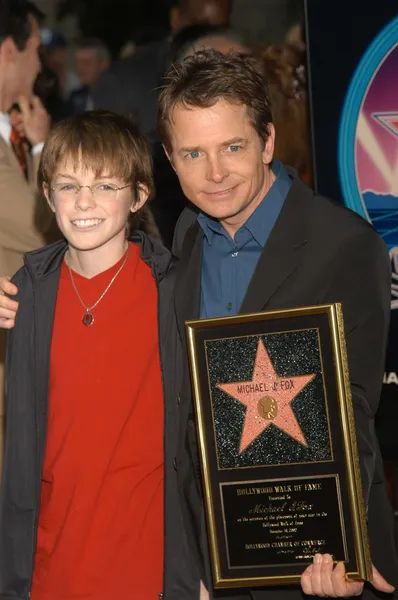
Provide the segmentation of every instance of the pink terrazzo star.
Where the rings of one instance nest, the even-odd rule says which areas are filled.
[[[247,382],[241,382],[217,384],[218,388],[222,390],[246,406],[246,414],[241,439],[239,453],[244,451],[269,425],[273,424],[307,448],[308,445],[291,407],[291,402],[308,384],[317,374],[295,376],[284,378],[277,375],[262,340],[259,339],[252,380]]]

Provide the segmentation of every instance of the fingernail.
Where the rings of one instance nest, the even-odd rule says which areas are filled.
[[[320,554],[316,554],[314,557],[314,563],[316,564],[320,564],[322,561],[322,556]]]
[[[323,562],[324,564],[328,564],[329,563],[331,558],[330,555],[326,554],[323,557]]]

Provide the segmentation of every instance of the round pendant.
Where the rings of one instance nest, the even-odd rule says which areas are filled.
[[[83,324],[88,327],[92,325],[93,324],[95,319],[94,318],[93,314],[89,311],[88,312],[87,310],[82,319]]]

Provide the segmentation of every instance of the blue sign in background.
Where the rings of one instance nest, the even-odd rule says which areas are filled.
[[[316,0],[306,0],[306,26],[309,63],[309,79],[314,160],[315,187],[318,192],[344,203],[372,222],[384,238],[388,247],[398,246],[398,207],[394,195],[361,192],[357,179],[356,142],[358,119],[363,101],[380,64],[398,41],[398,8],[396,0],[385,0],[376,4],[370,0],[337,0],[327,3]],[[394,505],[398,515],[398,308],[391,311],[391,324],[382,397],[376,421],[377,431],[386,467],[390,477]],[[398,103],[398,70],[394,81],[390,82],[397,90]],[[396,261],[398,269],[398,254]]]

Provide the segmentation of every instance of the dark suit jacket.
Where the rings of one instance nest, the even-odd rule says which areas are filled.
[[[294,173],[289,171],[293,182],[283,208],[264,248],[249,286],[241,308],[241,313],[341,302],[343,307],[350,376],[365,499],[368,509],[368,520],[372,560],[389,582],[398,586],[398,563],[392,512],[388,499],[381,457],[374,429],[374,418],[378,406],[383,374],[390,310],[390,263],[388,253],[383,241],[368,222],[341,205],[314,194]],[[182,213],[176,229],[174,250],[179,259],[175,304],[181,339],[185,346],[184,321],[199,318],[203,232],[196,221],[197,213],[189,208]],[[191,546],[198,562],[204,554],[206,566],[201,569],[200,575],[205,578],[209,562],[205,546],[203,510],[199,494],[200,485],[194,483],[189,475],[189,468],[184,462],[183,455],[188,453],[196,471],[198,467],[187,364],[185,364],[181,408],[181,437],[186,439],[180,454],[180,484],[186,499],[185,515],[191,541],[202,539],[202,548]],[[213,597],[256,599],[302,597],[298,586],[248,592],[216,592]],[[365,592],[365,597],[375,597],[370,587]]]
[[[118,60],[105,72],[101,76],[92,90],[93,109],[107,109],[136,120],[144,133],[148,135],[157,130],[156,122],[158,91],[168,58],[169,40],[163,40],[138,51],[133,56]]]

